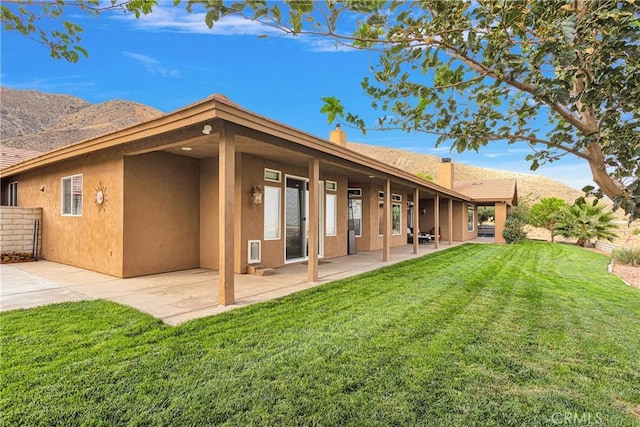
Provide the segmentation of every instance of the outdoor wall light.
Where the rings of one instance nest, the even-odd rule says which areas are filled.
[[[421,210],[421,214],[424,215],[426,215],[427,210],[425,209],[427,208],[422,208]]]
[[[258,185],[251,188],[251,197],[252,195],[254,205],[258,206],[262,205],[263,201],[263,195],[264,193],[261,185]]]
[[[212,132],[212,126],[208,124],[205,124],[202,131],[203,134],[208,135]]]
[[[41,192],[45,192],[45,187],[43,184],[41,187],[40,185],[39,191]]]

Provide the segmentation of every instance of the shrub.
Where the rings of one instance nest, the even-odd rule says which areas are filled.
[[[621,264],[627,265],[640,266],[640,248],[631,247],[629,248],[622,248],[616,249],[612,251],[612,256],[613,260]]]
[[[509,215],[505,222],[505,228],[503,232],[503,236],[508,244],[515,243],[522,241],[526,239],[526,232],[524,231],[524,227],[526,223],[519,215]]]

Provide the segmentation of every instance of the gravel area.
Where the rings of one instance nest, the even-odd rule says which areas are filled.
[[[636,287],[640,289],[640,266],[636,266],[620,265],[614,263],[613,269],[613,273],[630,285]]]

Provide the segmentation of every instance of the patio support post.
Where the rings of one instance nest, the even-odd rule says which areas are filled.
[[[434,200],[434,246],[437,250],[439,247],[439,240],[440,220],[439,215],[440,211],[439,207],[440,203],[440,199],[439,194],[436,193]]]
[[[413,230],[413,254],[418,254],[419,237],[418,239],[419,229],[419,214],[420,210],[419,201],[419,188],[416,187],[414,190],[414,194],[413,199],[414,203],[413,214],[413,222],[412,226]]]
[[[318,258],[319,238],[318,234],[319,228],[319,217],[318,213],[319,207],[319,160],[314,158],[309,161],[309,197],[308,252],[308,282],[318,282]]]
[[[234,249],[235,253],[234,272],[239,274],[244,273],[242,264],[242,260],[246,259],[243,255],[243,250],[246,246],[242,244],[242,223],[243,197],[242,168],[242,153],[235,152],[235,198],[238,202],[234,207]]]
[[[452,245],[453,241],[453,237],[452,239],[453,233],[453,199],[449,197],[448,202],[448,239],[449,245]]]
[[[390,179],[386,179],[385,185],[384,198],[384,202],[383,219],[384,223],[383,232],[383,256],[382,261],[387,263],[390,259],[391,237],[391,186]]]
[[[227,126],[222,126],[220,130],[219,153],[219,187],[218,228],[219,238],[218,242],[219,248],[219,304],[224,305],[231,305],[235,302],[234,293],[234,202],[235,180],[235,148],[233,131]]]

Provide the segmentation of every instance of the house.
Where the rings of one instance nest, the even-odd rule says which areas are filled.
[[[440,241],[467,241],[477,237],[477,205],[496,204],[496,222],[504,221],[509,207],[517,203],[515,183],[511,197],[491,193],[491,182],[486,182],[473,196],[464,192],[469,186],[455,187],[452,162],[442,163],[439,185],[346,148],[346,133],[337,126],[327,141],[244,109],[221,95],[213,95],[202,101],[154,119],[121,130],[52,151],[0,170],[2,205],[42,208],[41,257],[119,277],[130,277],[199,267],[218,270],[220,304],[234,303],[234,273],[245,273],[250,265],[260,264],[271,268],[308,260],[308,281],[317,281],[318,259],[344,256],[355,251],[382,250],[381,262],[389,260],[391,247],[407,245],[407,227],[423,231],[440,230]]]

